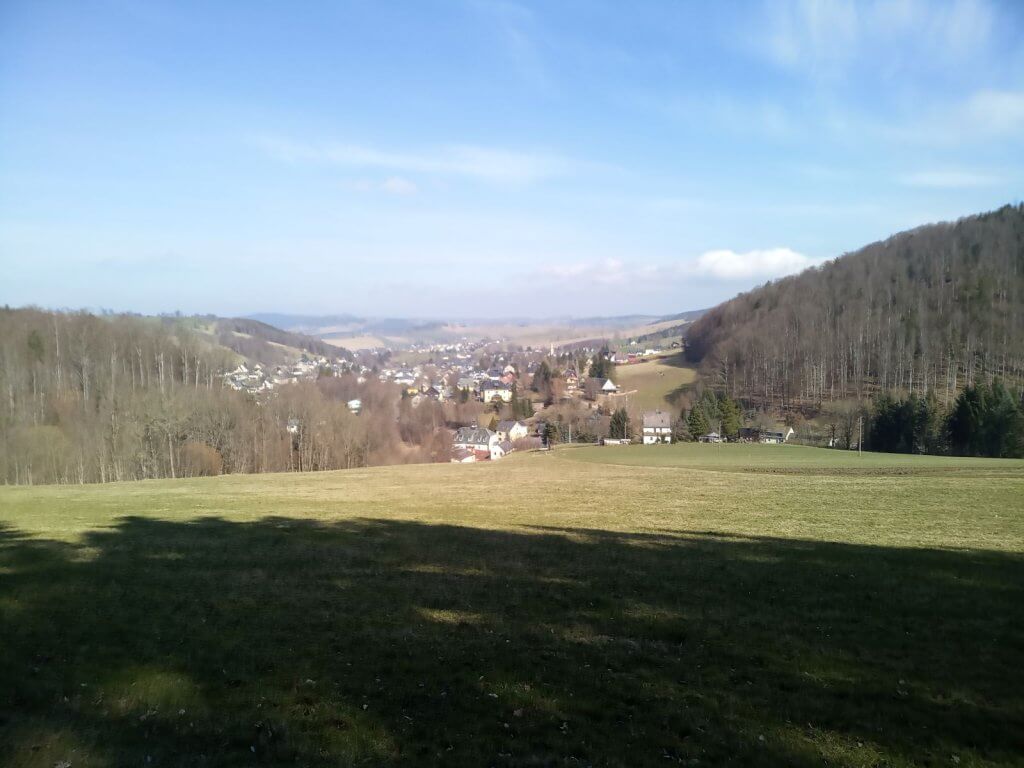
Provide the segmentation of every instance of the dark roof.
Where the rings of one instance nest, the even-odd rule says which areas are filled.
[[[462,427],[456,433],[454,437],[453,442],[457,444],[480,445],[487,445],[494,434],[488,429],[469,427]]]
[[[671,417],[669,413],[660,411],[654,411],[643,413],[643,427],[658,428],[667,428],[671,426]]]
[[[497,431],[508,432],[512,428],[519,422],[516,420],[500,420],[497,425]]]

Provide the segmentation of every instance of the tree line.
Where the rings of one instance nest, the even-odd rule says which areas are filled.
[[[417,408],[401,404],[393,386],[370,378],[361,384],[353,374],[279,386],[271,396],[257,397],[223,387],[221,373],[236,366],[239,357],[184,321],[121,315],[100,317],[86,312],[66,313],[0,308],[0,483],[80,483],[245,472],[333,469],[378,464],[447,459],[446,415],[440,404],[428,401]],[[344,404],[355,397],[363,402],[357,417]]]
[[[883,393],[865,402],[848,401],[825,408],[820,416],[825,429],[824,444],[833,448],[854,449],[862,442],[865,449],[882,452],[1008,458],[1024,457],[1024,410],[1018,400],[998,378],[989,383],[970,384],[960,391],[950,406],[944,405],[933,390],[924,395]],[[766,413],[754,410],[744,413],[742,405],[724,392],[705,388],[689,409],[683,409],[675,429],[675,439],[695,440],[713,431],[728,439],[737,439],[745,422],[757,427],[776,429],[774,422]],[[803,420],[798,413],[789,413],[786,418],[790,425],[801,425]]]
[[[868,430],[865,436],[865,446],[872,450],[887,452],[989,457],[1018,458],[1024,456],[1024,415],[1017,399],[1010,393],[998,378],[990,384],[982,383],[969,385],[960,392],[950,408],[943,406],[933,392],[923,396],[912,393],[904,399],[887,394],[877,397],[867,409]]]

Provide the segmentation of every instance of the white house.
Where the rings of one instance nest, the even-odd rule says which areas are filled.
[[[793,427],[785,427],[780,430],[764,430],[760,432],[760,442],[765,443],[784,444],[794,433]]]
[[[491,458],[496,459],[500,458],[514,451],[514,449],[511,442],[507,440],[503,440],[494,447],[491,452]]]
[[[497,423],[496,431],[502,441],[508,441],[512,442],[527,437],[528,433],[528,429],[526,425],[520,421],[508,420],[502,420]]]
[[[456,433],[453,439],[453,450],[465,449],[473,451],[477,459],[498,459],[505,454],[500,447],[501,441],[497,433],[487,429],[471,427],[462,427]]]
[[[486,403],[494,402],[495,398],[507,403],[511,402],[513,393],[511,387],[504,384],[491,382],[482,386],[481,391],[482,400]]]
[[[651,412],[644,412],[643,417],[643,445],[662,444],[670,444],[672,440],[671,418],[668,413],[659,410]]]

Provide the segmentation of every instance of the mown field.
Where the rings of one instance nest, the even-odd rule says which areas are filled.
[[[622,391],[636,390],[636,393],[628,396],[629,404],[635,408],[644,410],[667,409],[671,407],[669,399],[687,385],[695,382],[696,374],[694,369],[686,365],[679,354],[668,356],[630,365],[616,366],[614,379]]]
[[[786,446],[640,446],[515,455],[495,464],[396,467],[305,475],[242,476],[82,487],[0,488],[0,761],[3,766],[497,765],[1020,765],[1024,756],[1024,463],[847,454]]]

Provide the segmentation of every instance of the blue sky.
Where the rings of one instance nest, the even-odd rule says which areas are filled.
[[[265,311],[447,317],[660,314],[712,305],[744,289],[919,224],[978,212],[1020,200],[1024,167],[1024,4],[1018,2],[891,0],[859,2],[484,2],[188,2],[4,0],[0,5],[0,304],[233,314]]]

